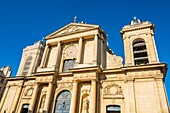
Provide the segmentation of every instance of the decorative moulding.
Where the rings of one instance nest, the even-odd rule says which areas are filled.
[[[113,83],[109,85],[107,85],[104,89],[104,93],[103,97],[106,98],[120,98],[120,99],[124,98],[123,95],[122,89],[121,86],[117,85],[119,84]]]

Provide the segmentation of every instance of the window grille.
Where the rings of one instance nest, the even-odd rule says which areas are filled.
[[[121,107],[118,105],[111,105],[107,106],[106,111],[107,109],[107,113],[121,113]]]
[[[69,113],[70,109],[71,97],[71,93],[70,92],[66,90],[67,91],[62,91],[58,96],[56,100],[55,110],[54,113]]]
[[[30,55],[26,60],[25,62],[25,66],[24,64],[22,75],[23,74],[25,77],[26,73],[27,75],[31,64],[32,58]]]
[[[135,41],[133,44],[133,48],[134,62],[135,65],[148,64],[149,61],[148,58],[147,50],[145,41],[141,40],[139,41]]]

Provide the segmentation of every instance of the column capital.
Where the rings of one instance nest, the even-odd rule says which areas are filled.
[[[83,39],[83,36],[80,36],[79,39]]]
[[[53,85],[53,82],[50,82],[47,84],[52,85]]]
[[[5,88],[9,88],[11,86],[7,84],[5,87]]]
[[[78,83],[80,81],[77,79],[73,79],[73,83]]]
[[[61,44],[62,42],[61,41],[57,41],[57,44]]]
[[[95,79],[91,79],[92,82],[97,82],[99,80]]]
[[[39,85],[40,83],[36,81],[35,83],[34,81],[35,85]]]

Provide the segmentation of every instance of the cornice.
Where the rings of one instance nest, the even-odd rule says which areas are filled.
[[[93,66],[91,67],[83,68],[85,67],[81,68],[75,68],[70,70],[70,72],[75,73],[83,72],[92,71],[90,72],[95,71],[100,73],[102,70],[99,66]]]
[[[47,40],[50,39],[62,37],[72,35],[79,33],[81,33],[93,30],[97,29],[99,28],[88,28],[90,29],[85,29],[77,31],[66,33],[52,36],[47,37],[49,36],[46,37]]]
[[[56,37],[54,38],[59,37],[60,37],[73,34],[82,32],[91,30],[95,29],[99,29],[101,32],[100,26],[98,25],[87,24],[81,23],[71,23],[63,27],[56,31],[55,31],[52,33],[46,36],[45,39],[48,39],[46,40]],[[72,26],[73,28],[73,26],[80,27],[87,27],[87,29],[81,29],[83,30],[79,29],[77,32],[76,30],[71,32],[68,32],[67,34],[67,32],[63,34],[57,34],[68,28]]]
[[[34,76],[41,76],[44,75],[42,76],[47,75],[53,75],[57,73],[54,71],[44,71],[42,72],[36,72],[31,74]]]
[[[149,22],[143,22],[145,23],[134,25],[132,25],[124,26],[120,32],[122,34],[126,32],[137,30],[146,29],[146,28],[150,28],[154,29],[154,25]]]
[[[167,64],[165,63],[154,63],[156,64],[152,64],[140,65],[126,66],[120,67],[122,68],[109,69],[103,70],[102,74],[117,73],[122,73],[130,71],[141,70],[151,69],[158,68],[156,69],[161,69],[162,72],[165,76],[166,74],[167,68]]]

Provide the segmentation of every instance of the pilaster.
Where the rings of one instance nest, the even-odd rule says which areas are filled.
[[[59,69],[59,61],[61,49],[61,42],[58,42],[57,47],[56,54],[55,65],[57,69],[58,71]]]
[[[77,113],[76,111],[76,107],[77,103],[76,105],[77,101],[77,97],[78,87],[78,81],[76,80],[74,80],[73,85],[72,98],[70,108],[70,113]]]
[[[96,35],[98,34],[94,35],[94,49],[93,62],[97,64],[98,56],[98,35]]]
[[[50,112],[49,111],[50,101],[52,93],[53,85],[53,83],[49,83],[48,88],[47,96],[46,98],[44,110],[46,113]]]
[[[101,56],[100,61],[101,59],[101,65],[103,69],[104,67],[104,58],[105,60],[104,55],[104,44],[102,43],[104,43],[102,39],[103,39],[102,37],[100,42],[101,46]]]
[[[49,50],[49,45],[46,45],[43,55],[42,60],[40,66],[42,68],[44,68],[48,54]]]
[[[18,101],[19,101],[22,89],[22,87],[23,83],[21,84],[19,84],[17,88],[17,93],[16,91],[14,102],[13,100],[11,111],[12,113],[15,112],[16,112],[17,104],[18,106]]]
[[[124,45],[125,59],[125,65],[132,65],[133,64],[132,60],[133,62],[133,58],[132,54],[133,53],[132,50],[133,52],[132,48],[133,49],[130,43],[130,38],[128,37],[127,36],[124,40]]]
[[[81,36],[79,39],[79,49],[78,47],[79,50],[78,51],[77,64],[80,64],[81,63],[82,53],[83,42],[83,38]]]
[[[6,98],[9,90],[10,86],[7,85],[5,89],[5,91],[0,104],[0,111],[3,112],[1,111]]]
[[[128,88],[127,86],[128,90],[128,98],[129,100],[128,99],[129,103],[129,113],[137,113],[136,110],[136,106],[135,95],[134,84],[134,80],[128,80],[127,83]]]
[[[92,79],[91,82],[91,86],[90,99],[90,108],[89,109],[90,113],[96,113],[96,91],[97,85],[96,87],[97,83],[95,82],[98,82],[94,79]]]
[[[156,83],[158,92],[159,94],[158,93],[159,97],[159,98],[161,101],[160,100],[161,111],[164,113],[169,113],[170,111],[168,106],[168,102],[167,95],[165,90],[165,86],[163,80],[161,79],[156,79]]]

